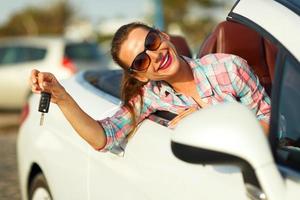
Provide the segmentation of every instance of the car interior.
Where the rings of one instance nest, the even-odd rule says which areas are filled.
[[[260,35],[255,31],[245,26],[235,22],[229,21],[224,21],[219,23],[212,33],[210,34],[202,45],[197,55],[200,58],[205,55],[211,53],[225,53],[234,54],[239,56],[245,59],[252,68],[258,77],[261,83],[265,88],[270,97],[271,93],[272,81],[274,77],[275,62],[277,51],[277,47],[269,41]]]
[[[230,21],[224,21],[219,23],[202,44],[199,51],[196,56],[198,58],[211,53],[228,53],[237,55],[245,59],[257,75],[261,83],[265,88],[268,94],[271,94],[272,81],[274,77],[274,70],[277,51],[277,47],[253,30],[243,25]],[[122,74],[122,70],[113,70],[100,73],[96,71],[88,71],[84,74],[84,78],[94,86],[99,89],[119,99],[120,97]],[[192,57],[192,53],[184,37],[176,35],[171,35],[171,41],[174,45],[180,54],[188,57]],[[164,111],[160,111],[148,117],[151,119],[158,122],[163,125],[167,123],[163,122],[160,120],[170,121],[177,115],[175,114]]]

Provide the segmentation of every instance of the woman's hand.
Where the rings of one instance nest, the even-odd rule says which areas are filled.
[[[270,132],[269,128],[269,124],[266,122],[262,120],[259,121],[261,125],[266,136],[270,135],[269,134],[269,130]]]
[[[106,136],[102,127],[99,123],[84,112],[74,100],[66,91],[63,86],[59,83],[53,74],[44,72],[41,72],[37,70],[32,70],[31,74],[30,81],[32,92],[36,93],[47,92],[51,94],[51,102],[56,103],[63,113],[66,118],[79,135],[89,143],[93,147],[98,150],[104,147],[106,143]]]
[[[62,85],[61,85],[53,74],[45,72],[41,72],[35,69],[31,71],[30,82],[32,92],[35,93],[47,92],[51,94],[51,102],[58,104],[59,103],[66,99],[68,95],[66,91]]]

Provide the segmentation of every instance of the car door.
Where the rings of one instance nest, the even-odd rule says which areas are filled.
[[[91,199],[155,199],[193,199],[196,197],[200,199],[246,199],[246,195],[241,174],[237,168],[226,166],[213,167],[209,165],[205,166],[201,165],[193,165],[183,162],[176,158],[172,153],[170,145],[172,130],[149,120],[144,121],[135,134],[130,140],[126,148],[124,156],[117,156],[108,152],[105,153],[92,151],[90,153],[90,168],[89,172],[90,196]]]

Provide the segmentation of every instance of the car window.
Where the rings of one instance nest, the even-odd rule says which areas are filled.
[[[73,43],[67,45],[65,51],[65,55],[69,58],[76,60],[91,61],[98,60],[100,57],[101,56],[99,48],[97,44],[95,43]]]
[[[277,154],[281,163],[295,169],[300,170],[300,125],[299,121],[300,117],[300,78],[300,64],[290,56],[287,56],[283,63],[283,70],[280,89],[277,120],[278,120],[277,133],[277,139],[278,143],[277,150]]]
[[[24,62],[35,61],[44,59],[44,58],[46,55],[46,50],[41,48],[32,47],[16,46],[9,46],[7,47],[0,47],[0,64],[12,64]]]

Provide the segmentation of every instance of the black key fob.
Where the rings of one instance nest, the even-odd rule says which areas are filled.
[[[41,115],[40,122],[40,126],[42,126],[44,121],[44,114],[47,113],[48,113],[51,99],[51,94],[46,92],[42,92],[41,94],[41,98],[40,99],[38,111],[42,113]]]
[[[46,92],[42,92],[41,94],[41,98],[40,99],[38,111],[44,113],[48,113],[51,99],[51,94]]]

